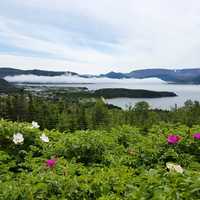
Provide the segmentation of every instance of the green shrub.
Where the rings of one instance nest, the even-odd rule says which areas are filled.
[[[46,200],[52,199],[87,200],[114,200],[123,199],[127,200],[150,199],[160,200],[189,199],[200,199],[200,181],[199,177],[200,159],[199,153],[200,145],[200,141],[193,138],[193,134],[200,131],[200,126],[196,126],[189,128],[183,125],[160,124],[152,127],[145,135],[137,128],[126,126],[119,127],[108,131],[77,131],[73,133],[61,133],[55,130],[50,131],[46,130],[33,129],[29,123],[15,123],[2,120],[0,122],[0,199],[17,200],[37,199]],[[176,144],[168,144],[167,140],[168,134],[174,134],[179,135],[183,138]],[[178,173],[167,168],[166,163],[170,162],[179,165],[183,168],[183,173]],[[24,138],[23,144],[16,144],[13,141],[13,134],[18,132],[22,133]],[[40,137],[43,133],[49,138],[49,142],[42,141]],[[47,162],[49,159],[54,160],[56,164],[50,167]]]

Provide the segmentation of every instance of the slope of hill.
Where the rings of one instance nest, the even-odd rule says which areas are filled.
[[[200,83],[199,81],[200,79],[200,69],[196,68],[192,69],[183,69],[177,70],[159,69],[149,69],[133,71],[127,74],[128,77],[133,78],[149,78],[156,77],[161,79],[165,81],[179,83]]]
[[[0,78],[0,93],[5,93],[6,94],[13,93],[19,91],[15,86],[5,80]]]
[[[14,123],[2,120],[0,122],[1,131],[0,134],[0,141],[1,149],[0,153],[1,167],[0,195],[3,200],[14,199],[60,199],[79,200],[83,199],[88,200],[123,200],[160,199],[164,200],[187,199],[195,200],[200,198],[199,189],[200,182],[199,177],[199,170],[200,166],[198,149],[199,145],[199,135],[195,131],[200,131],[200,126],[196,125],[193,129],[181,124],[163,124],[155,126],[149,131],[144,134],[141,129],[135,127],[125,126],[109,129],[111,130],[98,130],[76,131],[74,134],[68,131],[60,132],[56,130],[48,131],[49,130],[41,131],[27,123]],[[179,132],[179,136],[174,134]]]
[[[2,78],[6,76],[24,75],[33,74],[31,75],[46,76],[58,76],[63,75],[67,72],[57,72],[53,71],[37,70],[38,69],[30,70],[22,70],[11,68],[0,68],[0,78]],[[73,75],[77,75],[77,74],[73,72],[69,72]]]

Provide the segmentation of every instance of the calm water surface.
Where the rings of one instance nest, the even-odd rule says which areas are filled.
[[[169,91],[174,92],[179,96],[175,97],[154,98],[123,98],[107,99],[107,102],[114,105],[124,108],[128,108],[127,107],[132,105],[132,106],[136,103],[140,101],[145,101],[149,103],[152,108],[169,109],[170,109],[175,106],[176,103],[178,107],[179,107],[183,106],[185,101],[189,99],[193,100],[197,100],[200,101],[200,85],[187,85],[177,84],[157,83],[142,83],[144,84],[138,83],[140,84],[134,83],[133,84],[127,83],[123,83],[117,84],[108,83],[106,84],[94,84],[85,86],[90,89],[111,88],[118,88],[139,89],[144,89],[158,91]]]
[[[54,86],[65,87],[86,87],[90,90],[94,90],[104,88],[118,88],[139,89],[144,89],[158,91],[169,91],[174,92],[178,95],[177,97],[151,98],[123,98],[107,99],[106,102],[121,107],[125,109],[129,106],[134,106],[134,104],[140,101],[145,101],[149,103],[152,108],[169,109],[173,107],[174,107],[176,103],[178,107],[183,106],[185,101],[189,99],[194,100],[200,101],[200,85],[192,85],[172,84],[168,84],[164,82],[149,82],[143,81],[145,82],[139,81],[140,82],[135,81],[131,82],[131,81],[118,81],[113,82],[109,82],[105,83],[100,82],[91,84],[86,83],[82,84],[83,83],[69,84],[45,84],[45,85],[50,87]]]

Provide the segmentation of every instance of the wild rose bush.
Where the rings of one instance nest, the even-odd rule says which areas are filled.
[[[148,199],[170,200],[175,199],[200,199],[200,170],[200,126],[195,126],[191,128],[180,124],[161,124],[152,128],[145,134],[137,128],[126,126],[115,128],[108,132],[104,131],[77,131],[74,133],[61,133],[57,131],[39,130],[39,126],[35,121],[33,124],[23,123],[15,123],[2,120],[0,122],[0,199],[13,200],[42,199],[61,199],[78,200],[82,199],[117,200],[125,199],[129,200]]]

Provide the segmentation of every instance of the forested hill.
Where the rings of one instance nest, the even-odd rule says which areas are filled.
[[[154,91],[138,89],[133,90],[133,89],[115,88],[107,88],[105,89],[100,89],[95,91],[94,94],[94,95],[98,97],[111,98],[118,98],[122,97],[135,98],[152,98],[169,97],[173,97],[177,96],[174,92],[160,91]]]
[[[7,94],[17,92],[19,91],[15,86],[5,80],[1,78],[0,79],[0,94],[3,93]]]
[[[174,83],[195,84],[200,84],[200,68],[182,69],[176,70],[164,69],[159,68],[155,69],[151,69],[135,70],[129,73],[124,73],[112,72],[105,74],[101,75],[101,77],[118,78],[118,79],[125,78],[137,78],[141,79],[150,78],[158,78],[165,81]]]
[[[199,84],[200,82],[200,69],[198,68],[194,68],[192,69],[180,69],[176,70],[162,69],[149,69],[133,71],[128,74],[128,77],[141,78],[149,78],[154,77],[159,78],[165,81],[177,83],[190,83]]]
[[[27,75],[32,74],[30,75],[45,76],[58,76],[63,75],[67,72],[57,72],[53,71],[37,70],[38,69],[30,70],[22,70],[11,68],[0,68],[0,78],[2,78],[8,76],[23,75]],[[72,75],[76,75],[76,73],[70,72]]]

